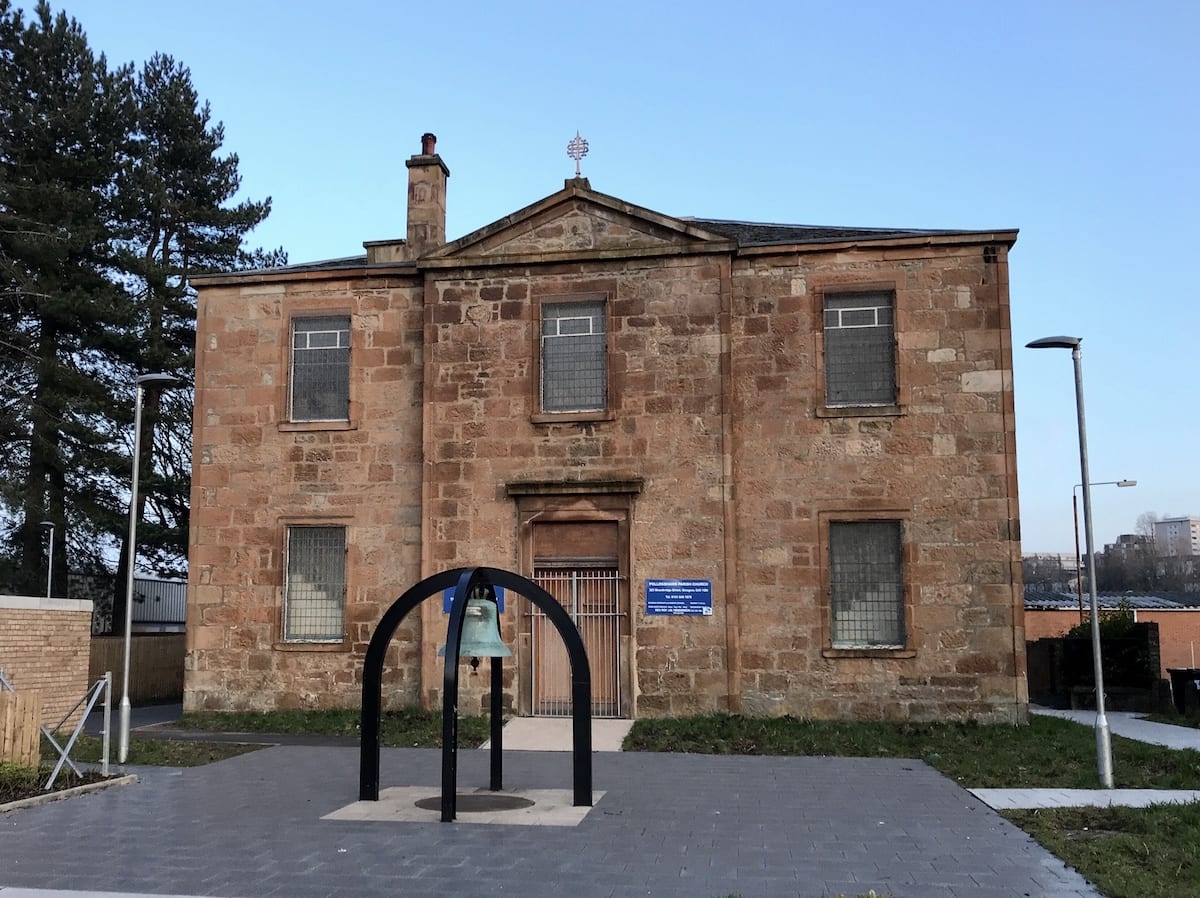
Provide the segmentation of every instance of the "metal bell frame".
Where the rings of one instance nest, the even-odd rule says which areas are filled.
[[[574,806],[592,806],[591,710],[590,669],[583,640],[565,608],[548,592],[526,577],[494,567],[457,568],[430,576],[407,590],[386,610],[369,643],[364,661],[360,740],[360,769],[359,800],[379,800],[380,732],[382,705],[382,673],[387,647],[407,613],[430,597],[454,586],[444,651],[441,820],[448,823],[456,818],[459,665],[467,603],[481,588],[483,601],[496,602],[496,585],[523,596],[544,612],[563,638],[571,669]],[[503,657],[492,656],[491,663],[490,730],[490,790],[502,790],[502,709]]]

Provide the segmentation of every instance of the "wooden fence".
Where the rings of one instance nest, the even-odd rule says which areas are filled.
[[[133,634],[131,646],[130,685],[130,699],[133,704],[164,703],[182,700],[184,671],[185,635],[180,633]],[[93,683],[108,671],[113,673],[113,702],[120,701],[124,642],[122,637],[93,637],[91,641],[89,681]]]
[[[35,768],[40,764],[40,747],[41,693],[36,691],[17,693],[0,691],[0,763],[12,763]]]

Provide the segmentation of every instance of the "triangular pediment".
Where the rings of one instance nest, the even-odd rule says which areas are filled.
[[[590,190],[585,179],[567,181],[563,190],[442,247],[422,261],[435,264],[514,261],[628,254],[635,255],[703,250],[720,250],[732,246],[732,241],[726,236],[707,231],[690,222],[663,215]]]

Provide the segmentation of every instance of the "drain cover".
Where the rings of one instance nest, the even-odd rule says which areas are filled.
[[[458,813],[464,813],[517,810],[534,806],[534,801],[519,796],[497,792],[473,792],[471,793],[459,793],[456,798],[456,809]],[[441,796],[420,799],[415,802],[416,807],[426,810],[441,810]]]

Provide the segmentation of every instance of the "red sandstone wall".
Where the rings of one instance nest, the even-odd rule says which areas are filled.
[[[738,261],[733,284],[733,381],[738,509],[743,701],[748,710],[822,717],[927,718],[966,715],[1011,719],[1026,701],[1006,257],[1000,246],[996,263],[985,262],[983,246],[965,246],[803,254]],[[904,536],[908,642],[903,652],[832,651],[828,633],[825,533],[832,516],[875,514],[902,519]],[[875,288],[895,290],[899,401],[895,414],[840,416],[822,409],[821,292]]]
[[[196,387],[185,707],[226,709],[357,705],[363,653],[381,612],[406,588],[420,578],[421,380],[422,309],[416,280],[379,277],[369,281],[340,274],[337,278],[208,287],[200,295]],[[346,641],[337,645],[285,645],[280,637],[285,534],[287,524],[336,523],[348,526]],[[351,426],[286,423],[290,316],[296,313],[351,314]],[[391,650],[384,698],[405,704],[416,700],[418,621],[409,621]]]
[[[572,209],[558,219],[535,219],[523,233],[485,237],[465,267],[438,259],[417,277],[314,274],[241,286],[233,279],[201,291],[186,705],[193,708],[356,704],[364,645],[384,606],[423,575],[458,565],[492,564],[530,573],[534,516],[546,512],[592,520],[626,516],[624,648],[633,716],[722,709],[837,717],[1022,719],[1026,705],[1006,254],[1002,245],[988,262],[980,245],[739,255],[672,252],[631,258],[631,240],[649,252],[664,235],[638,231],[619,218]],[[846,652],[829,649],[824,527],[837,514],[887,514],[904,519],[908,639],[902,651]],[[884,287],[895,290],[900,398],[894,414],[841,416],[821,409],[821,291]],[[537,415],[537,302],[582,293],[602,294],[610,305],[611,403],[607,414],[575,421]],[[331,648],[284,646],[279,638],[284,530],[288,521],[349,525],[347,641]],[[289,314],[333,310],[352,314],[352,429],[280,425],[285,417]],[[394,701],[437,701],[445,619],[428,603],[392,647],[390,695]],[[644,580],[663,576],[711,579],[714,611],[708,618],[646,616]],[[501,622],[518,655],[506,683],[510,708],[529,662],[517,606]],[[625,484],[618,495],[572,494],[572,484],[597,479]],[[514,486],[556,482],[546,495],[522,498]],[[467,681],[464,709],[482,694]],[[572,251],[594,252],[591,262],[570,261]]]
[[[431,319],[426,377],[429,384],[429,489],[432,520],[427,546],[430,569],[484,563],[521,570],[527,566],[507,484],[534,481],[577,481],[608,477],[639,480],[645,487],[634,499],[630,532],[629,629],[637,713],[700,711],[725,706],[724,539],[722,509],[721,341],[719,331],[721,268],[713,258],[688,257],[637,264],[625,263],[552,267],[532,275],[504,268],[437,279],[430,285]],[[609,419],[544,424],[534,421],[538,373],[531,360],[537,335],[536,301],[597,292],[608,298],[612,381]],[[701,577],[713,581],[714,616],[701,618],[647,617],[642,584],[646,578]],[[437,664],[427,657],[428,700],[437,698]],[[589,501],[559,497],[559,507],[586,515]],[[516,609],[505,613],[505,637],[516,639]],[[430,619],[431,641],[444,619]]]

